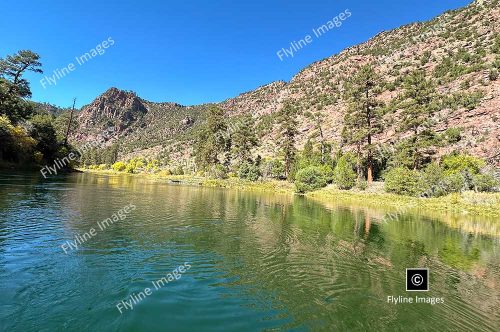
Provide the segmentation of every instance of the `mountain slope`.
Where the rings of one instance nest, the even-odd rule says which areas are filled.
[[[432,78],[437,84],[443,108],[433,116],[433,129],[440,133],[449,128],[460,128],[462,139],[437,149],[437,156],[460,148],[499,165],[500,117],[500,81],[497,73],[500,66],[500,6],[498,0],[490,1],[485,0],[474,2],[463,8],[445,13],[428,22],[409,24],[394,30],[382,32],[366,42],[347,49],[338,54],[312,64],[301,71],[288,82],[277,81],[219,103],[226,112],[230,121],[243,114],[253,114],[260,129],[262,146],[256,151],[264,156],[275,153],[276,129],[273,115],[288,101],[299,107],[303,115],[299,117],[300,131],[297,144],[300,148],[312,133],[313,125],[307,116],[308,112],[320,111],[324,116],[323,131],[328,140],[340,144],[343,114],[346,106],[342,96],[344,82],[363,64],[371,63],[384,78],[386,87],[380,98],[387,103],[384,131],[373,139],[375,143],[395,143],[409,134],[397,131],[401,106],[402,82],[408,73],[418,68],[423,68],[428,78]],[[177,152],[176,158],[188,158],[193,132],[198,124],[202,122],[206,105],[187,107],[170,103],[153,103],[145,101],[132,94],[111,89],[82,110],[78,118],[81,128],[74,138],[79,141],[96,139],[98,131],[107,142],[122,141],[124,158],[134,154],[154,155]]]

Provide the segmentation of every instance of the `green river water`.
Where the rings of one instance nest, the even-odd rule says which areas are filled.
[[[387,212],[356,206],[337,205],[334,201],[327,204],[292,195],[179,185],[155,182],[142,177],[71,174],[45,179],[38,174],[0,174],[0,331],[256,331],[269,330],[320,331],[499,331],[500,267],[499,237],[483,232],[454,228],[438,219],[407,212],[384,221]],[[405,288],[405,268],[424,267],[430,270],[429,292],[407,292]],[[388,296],[439,298],[441,303],[389,303]],[[102,229],[103,221],[120,212],[122,216]],[[93,227],[95,232],[82,238]]]

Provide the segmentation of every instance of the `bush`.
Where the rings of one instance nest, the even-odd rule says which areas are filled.
[[[36,140],[36,149],[41,152],[46,160],[50,160],[55,159],[58,148],[58,144],[57,139],[56,132],[52,124],[52,117],[48,115],[36,115],[30,119],[31,126],[29,128],[28,132],[30,136]]]
[[[154,159],[148,162],[145,167],[146,169],[146,171],[150,171],[155,172],[159,170],[159,168],[160,164],[158,160]]]
[[[175,167],[172,171],[171,169],[171,174],[176,175],[184,175],[185,173],[183,167],[179,165],[180,166]]]
[[[226,179],[227,177],[227,171],[225,167],[222,165],[218,164],[213,166],[212,166],[209,172],[209,176],[214,178],[221,179]]]
[[[449,128],[444,132],[443,137],[448,143],[452,144],[460,141],[461,139],[461,129],[459,128]]]
[[[134,173],[135,169],[135,163],[130,163],[130,162],[126,165],[125,170],[128,173]]]
[[[421,181],[423,190],[422,195],[428,197],[435,197],[444,196],[448,194],[460,192],[466,189],[466,180],[462,173],[458,172],[446,174],[445,170],[442,167],[435,163],[430,163],[421,173]]]
[[[446,195],[448,192],[445,187],[443,182],[444,178],[444,169],[436,163],[431,163],[421,172],[421,180],[423,193],[422,194],[427,197],[437,197]]]
[[[327,164],[328,165],[322,165],[318,166],[321,170],[324,176],[327,183],[332,183],[334,179],[334,170],[331,166]]]
[[[119,171],[120,172],[125,170],[126,168],[126,164],[124,162],[118,161],[120,162],[117,162],[112,165],[112,169],[116,171]]]
[[[168,176],[172,175],[171,171],[167,169],[165,170],[161,170],[158,174],[161,176]]]
[[[483,167],[487,164],[483,160],[469,155],[461,154],[454,154],[452,155],[448,155],[443,158],[442,163],[444,167],[447,174],[450,174],[459,172],[463,173],[465,172],[471,175],[478,174]]]
[[[353,169],[355,164],[353,156],[349,154],[345,154],[338,159],[337,164],[334,171],[334,181],[340,189],[345,189],[347,190],[352,188],[355,184],[356,178],[356,174]]]
[[[411,170],[403,167],[400,167],[389,170],[386,174],[385,177],[385,191],[403,195],[418,196],[424,191],[421,185],[420,176],[419,172],[415,170]]]
[[[363,191],[367,189],[368,185],[367,181],[364,179],[360,179],[360,180],[356,182],[356,188],[359,190],[363,190]]]
[[[31,159],[38,163],[43,162],[43,156],[41,152],[35,151],[36,141],[31,137],[27,133],[22,127],[13,125],[7,117],[0,115],[0,160],[4,160],[16,162],[23,161],[27,161]]]
[[[492,81],[496,81],[498,79],[499,75],[499,74],[498,70],[494,69],[492,69],[491,71],[490,69],[489,76],[489,80]]]
[[[304,193],[306,192],[315,190],[324,187],[327,183],[323,172],[320,167],[314,166],[310,166],[300,170],[296,173],[295,180],[296,191],[300,193]]]
[[[478,192],[490,192],[495,191],[496,187],[499,185],[499,181],[491,174],[477,174],[473,176],[472,182],[474,190]]]
[[[443,180],[443,188],[449,193],[457,193],[462,191],[468,189],[467,183],[467,179],[460,173],[452,173],[454,174],[447,175]]]
[[[239,167],[238,175],[240,178],[252,181],[257,181],[261,175],[259,167],[253,164],[245,162],[241,164],[240,169]]]
[[[263,177],[268,178],[279,179],[283,179],[286,177],[284,176],[285,170],[284,163],[281,161],[277,159],[273,159],[271,160],[267,160],[262,163],[261,169],[261,173]]]

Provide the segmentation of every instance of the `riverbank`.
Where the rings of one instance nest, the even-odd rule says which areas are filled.
[[[397,209],[400,211],[407,209],[429,210],[439,212],[463,215],[472,215],[496,218],[500,218],[500,193],[479,193],[471,191],[450,194],[446,196],[435,198],[422,198],[385,193],[376,192],[348,191],[336,189],[335,187],[331,186],[307,194],[306,196],[317,199],[329,199],[334,198],[336,201],[348,203],[362,202],[364,205],[376,208],[380,207]]]
[[[383,186],[380,182],[365,191],[353,190],[340,190],[333,185],[305,194],[304,196],[316,200],[355,204],[376,208],[382,208],[396,210],[398,214],[410,209],[414,210],[431,211],[449,214],[477,216],[491,218],[500,218],[500,193],[485,193],[467,192],[452,194],[437,198],[421,198],[391,194],[382,191]],[[144,177],[155,180],[181,184],[238,189],[243,190],[270,191],[295,195],[293,183],[275,180],[254,182],[237,178],[215,179],[189,175],[168,175],[141,173],[137,174],[131,174],[109,170],[100,170],[78,169],[81,171],[100,174],[119,175],[125,174]]]

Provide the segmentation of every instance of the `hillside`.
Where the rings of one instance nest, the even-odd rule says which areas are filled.
[[[313,132],[313,124],[306,114],[317,111],[324,115],[323,130],[326,139],[338,146],[342,144],[341,133],[346,105],[343,95],[344,83],[361,65],[371,63],[384,79],[384,90],[379,98],[385,102],[384,130],[374,137],[374,143],[394,144],[409,134],[397,130],[402,104],[402,83],[408,73],[420,67],[436,84],[440,99],[440,109],[432,118],[432,128],[439,134],[452,127],[460,130],[460,139],[451,141],[447,144],[436,147],[436,157],[454,150],[465,150],[494,164],[500,165],[500,80],[497,75],[500,65],[500,6],[498,0],[474,2],[463,8],[445,13],[428,22],[409,24],[391,31],[382,32],[366,42],[343,51],[338,54],[312,64],[301,71],[288,82],[277,81],[217,104],[225,111],[228,121],[236,121],[237,117],[244,114],[251,114],[256,120],[262,145],[254,152],[264,156],[276,154],[276,135],[275,114],[287,101],[301,109],[299,135],[296,147],[301,148]],[[155,103],[144,100],[133,93],[111,88],[88,105],[82,108],[77,117],[78,130],[73,133],[73,141],[77,143],[103,139],[108,146],[114,143],[120,143],[120,157],[126,159],[136,155],[155,157],[167,156],[176,162],[190,158],[194,131],[204,120],[206,105],[187,107],[173,103]]]

